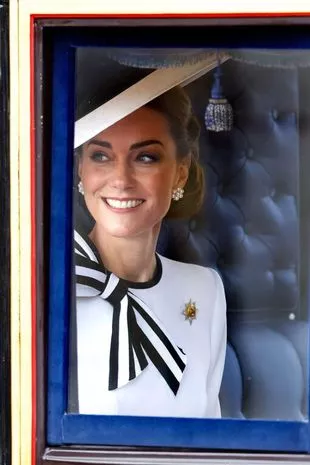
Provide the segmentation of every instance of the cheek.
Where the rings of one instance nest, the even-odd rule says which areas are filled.
[[[157,192],[158,195],[162,196],[166,195],[170,193],[173,187],[173,180],[174,178],[172,174],[167,170],[155,175],[151,181],[150,179],[150,186],[153,190]]]
[[[158,175],[158,181],[164,190],[167,190],[172,189],[174,185],[177,172],[177,167],[175,163],[171,163],[166,165],[166,167],[162,169]]]
[[[96,188],[99,188],[102,183],[102,179],[103,179],[102,173],[100,173],[96,170],[88,168],[85,167],[85,168],[80,171],[80,177],[83,183],[84,189],[89,190],[96,190]]]
[[[153,177],[148,186],[153,198],[153,203],[158,209],[163,210],[165,215],[167,209],[169,209],[171,201],[171,196],[174,184],[174,177],[168,169],[167,171],[162,172],[155,177]]]

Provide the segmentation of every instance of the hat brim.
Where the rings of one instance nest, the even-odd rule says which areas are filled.
[[[213,52],[197,62],[185,64],[183,66],[171,67],[157,69],[149,74],[94,110],[79,119],[75,122],[74,135],[74,148],[77,148],[106,129],[136,110],[147,104],[147,103],[178,85],[185,86],[215,68],[218,62],[218,55]],[[229,59],[229,55],[221,55],[221,63]]]

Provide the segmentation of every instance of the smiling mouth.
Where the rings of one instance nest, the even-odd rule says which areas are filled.
[[[139,199],[123,200],[119,200],[115,199],[105,198],[104,200],[110,207],[120,209],[127,209],[134,208],[138,206],[143,203],[143,200]]]

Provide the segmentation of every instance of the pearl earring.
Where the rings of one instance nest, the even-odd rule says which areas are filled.
[[[184,189],[180,187],[179,187],[175,189],[174,189],[172,193],[172,199],[175,201],[177,201],[183,198],[184,193]]]
[[[78,184],[78,188],[79,194],[80,192],[83,196],[84,194],[84,188],[81,180]]]

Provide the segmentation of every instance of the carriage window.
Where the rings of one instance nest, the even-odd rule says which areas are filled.
[[[140,43],[135,35],[127,45],[106,33],[104,45],[86,37],[62,40],[55,44],[53,74],[53,123],[51,148],[51,219],[48,396],[48,441],[50,445],[72,444],[162,447],[275,452],[308,452],[308,342],[309,232],[308,203],[310,71],[310,51],[296,46],[281,50],[273,38],[257,47],[242,41],[237,31],[225,45],[216,38],[198,46],[184,47],[174,43],[155,43],[146,30],[141,30]]]

